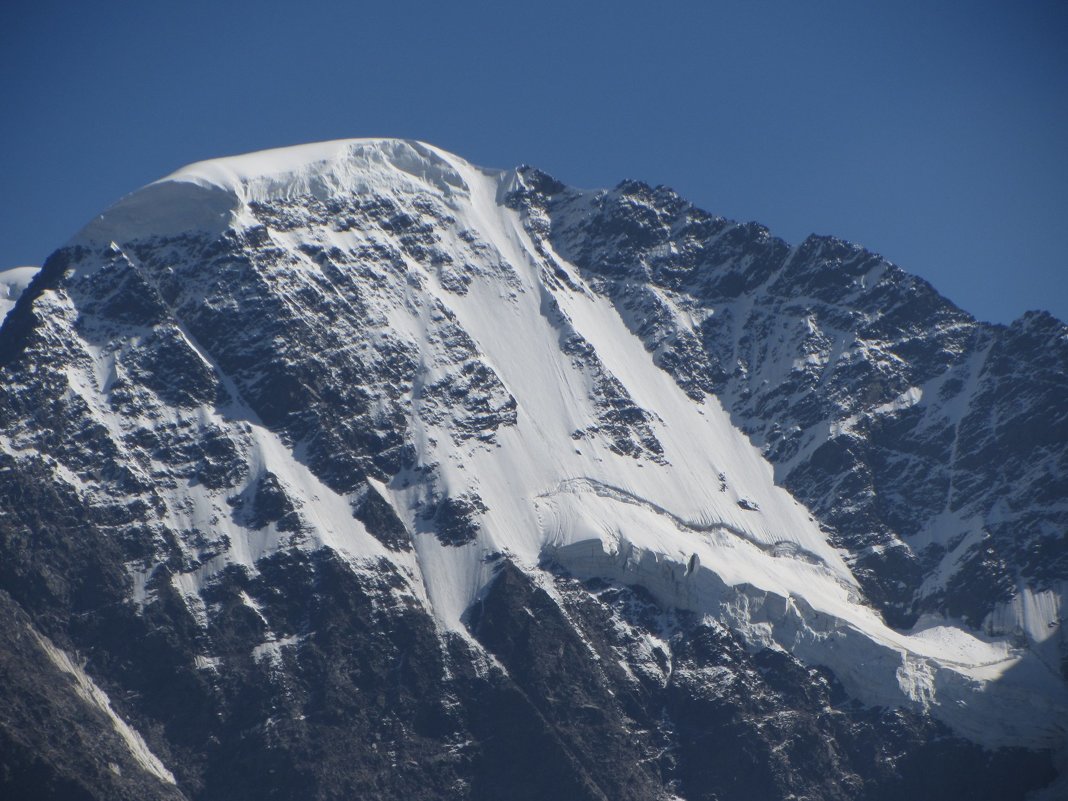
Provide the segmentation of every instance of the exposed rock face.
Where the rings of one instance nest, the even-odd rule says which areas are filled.
[[[664,189],[628,182],[609,192],[576,192],[535,170],[488,172],[418,142],[355,140],[201,163],[123,199],[47,261],[0,328],[0,608],[12,623],[0,637],[0,787],[8,794],[58,798],[687,798],[1019,798],[1056,780],[1053,764],[1065,750],[1068,657],[1059,617],[1068,574],[1068,328],[1042,313],[1003,327],[981,324],[882,258],[837,240],[813,237],[794,249],[759,228],[709,216]]]

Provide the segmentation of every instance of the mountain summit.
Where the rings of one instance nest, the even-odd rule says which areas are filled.
[[[486,170],[422,142],[378,139],[327,142],[193,164],[120,200],[48,259],[0,327],[0,599],[13,621],[0,641],[5,666],[0,786],[39,797],[120,798],[897,798],[1019,798],[1055,780],[1066,746],[1068,651],[1060,624],[1068,572],[1068,425],[1068,327],[1039,312],[1004,328],[980,323],[881,257],[834,238],[812,237],[792,248],[760,227],[707,215],[665,188],[626,181],[610,191],[575,191],[536,169]]]

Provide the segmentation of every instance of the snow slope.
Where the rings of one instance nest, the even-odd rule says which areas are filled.
[[[299,504],[309,535],[297,541],[275,525],[254,530],[227,513],[227,491],[192,482],[176,486],[166,497],[167,519],[174,530],[209,532],[221,550],[172,580],[193,609],[203,610],[203,589],[229,564],[254,568],[259,559],[281,547],[333,548],[362,570],[389,559],[409,581],[405,593],[427,605],[442,628],[465,634],[464,615],[494,578],[493,554],[504,554],[535,576],[548,560],[577,575],[643,585],[663,603],[729,622],[755,647],[784,648],[810,663],[830,666],[852,695],[870,704],[918,706],[983,744],[1063,745],[1068,703],[1063,682],[1048,666],[1005,636],[977,636],[948,621],[928,622],[909,634],[890,629],[865,602],[849,566],[804,507],[775,483],[773,468],[733,425],[716,397],[695,401],[653,359],[610,301],[591,287],[578,268],[537,241],[507,198],[525,180],[522,171],[487,171],[423,143],[394,140],[345,140],[196,163],[119,201],[72,240],[101,254],[75,264],[74,278],[89,282],[99,270],[129,270],[155,288],[164,279],[136,253],[161,237],[260,230],[288,266],[275,277],[293,304],[322,268],[309,254],[313,247],[357,255],[401,241],[389,228],[343,227],[301,217],[297,204],[376,196],[417,217],[426,204],[444,210],[437,249],[447,255],[446,268],[397,250],[403,271],[380,270],[361,290],[366,307],[339,327],[352,348],[401,347],[418,367],[411,385],[398,384],[417,463],[374,485],[412,535],[413,552],[387,550],[349,512],[356,494],[333,490],[308,467],[297,444],[270,430],[242,398],[247,389],[228,378],[217,357],[191,335],[174,308],[174,325],[190,349],[228,389],[230,406],[159,412],[152,425],[215,427],[237,442],[249,470],[245,493],[268,471]],[[82,361],[69,369],[70,385],[117,441],[129,426],[105,401],[123,354],[86,344]],[[462,392],[443,408],[431,388],[452,385],[476,368],[491,376],[488,404],[514,402],[514,421],[469,437]],[[428,525],[426,511],[447,498],[471,499],[474,537],[464,543],[445,542]],[[69,294],[51,290],[39,301],[59,320],[76,316]],[[1048,619],[1047,601],[1027,599],[1026,620]],[[285,227],[264,219],[263,205],[285,209]],[[130,567],[142,589],[155,564]],[[18,453],[17,437],[3,438],[2,448]]]
[[[18,298],[32,280],[40,268],[31,266],[23,266],[0,271],[0,324],[14,306]]]

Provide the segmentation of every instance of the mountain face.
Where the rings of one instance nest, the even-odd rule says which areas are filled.
[[[119,201],[46,261],[0,327],[0,607],[0,789],[13,798],[739,799],[1052,798],[1065,791],[1068,649],[1060,620],[1068,577],[1068,326],[1035,312],[1006,327],[981,323],[879,256],[834,238],[812,237],[793,248],[757,226],[712,217],[665,189],[628,181],[609,191],[575,191],[536,170],[487,171],[420,142],[351,139],[194,164]]]

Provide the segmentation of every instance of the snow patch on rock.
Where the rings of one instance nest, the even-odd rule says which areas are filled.
[[[22,292],[26,289],[40,268],[33,266],[21,266],[0,271],[0,325],[14,306]]]

